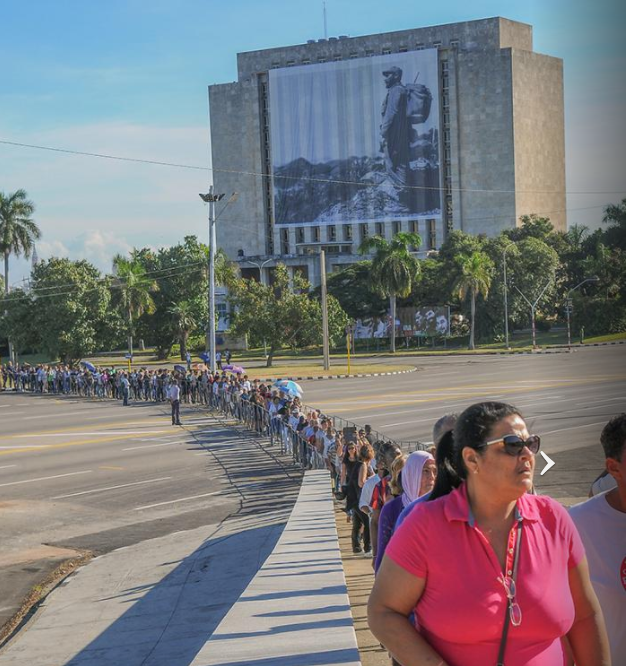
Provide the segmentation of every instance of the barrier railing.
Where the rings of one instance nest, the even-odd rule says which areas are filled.
[[[291,456],[295,464],[305,469],[332,469],[332,461],[328,461],[319,450],[289,424],[286,416],[275,413],[271,413],[262,406],[226,392],[210,393],[208,407],[221,411],[226,416],[234,418],[251,430],[269,438],[271,445],[278,445],[282,454]],[[372,435],[378,440],[394,443],[405,452],[428,449],[428,445],[418,441],[399,441],[393,440],[379,432],[372,430]],[[330,419],[337,432],[346,428],[362,429],[357,424],[336,416],[325,414],[325,418]],[[313,409],[305,406],[303,411],[313,411]]]

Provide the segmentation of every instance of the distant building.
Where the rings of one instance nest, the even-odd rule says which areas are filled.
[[[271,280],[271,269],[279,260],[319,284],[319,249],[326,250],[329,272],[360,259],[356,250],[365,236],[378,234],[390,239],[397,231],[417,231],[423,240],[419,253],[438,248],[451,229],[492,236],[519,223],[520,215],[535,213],[548,215],[557,230],[566,230],[564,128],[562,60],[533,52],[532,27],[503,17],[352,38],[330,38],[299,45],[237,54],[238,81],[209,86],[214,183],[217,192],[239,192],[239,200],[217,224],[218,245],[241,267],[242,274]]]

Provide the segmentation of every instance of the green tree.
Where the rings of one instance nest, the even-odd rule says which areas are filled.
[[[476,251],[470,255],[461,259],[460,264],[461,272],[454,289],[462,300],[469,294],[471,302],[471,313],[470,318],[471,324],[469,345],[469,349],[475,349],[475,331],[476,299],[478,295],[482,295],[485,299],[488,295],[494,270],[494,265],[490,258],[484,252]]]
[[[134,252],[135,256],[143,265],[146,271],[159,284],[159,290],[152,294],[155,305],[155,312],[151,315],[144,313],[138,322],[137,331],[145,340],[156,347],[157,355],[160,359],[166,358],[170,355],[175,339],[173,332],[176,328],[175,318],[168,310],[173,305],[186,302],[198,326],[206,326],[208,321],[208,247],[198,242],[196,236],[186,236],[182,242],[170,247],[160,249],[156,252],[146,248]],[[216,261],[216,269],[221,265]]]
[[[327,294],[334,296],[351,319],[355,320],[359,318],[376,316],[380,317],[386,314],[388,308],[385,298],[374,292],[369,287],[369,279],[372,263],[368,260],[357,262],[329,275],[327,279]],[[317,295],[321,291],[319,287],[314,290]]]
[[[155,310],[155,305],[152,295],[158,288],[157,282],[146,271],[145,267],[137,256],[132,255],[129,259],[118,254],[113,258],[113,264],[115,271],[115,280],[114,285],[119,295],[120,307],[126,320],[128,345],[129,354],[133,355],[134,322],[144,313],[153,314]]]
[[[41,337],[33,319],[36,303],[32,295],[21,289],[14,289],[8,294],[2,296],[2,303],[0,307],[4,312],[4,317],[0,318],[0,337],[5,337],[11,340],[15,350],[19,354],[29,351],[37,351],[41,345]]]
[[[180,345],[180,357],[182,361],[186,359],[188,341],[191,333],[197,326],[197,322],[194,315],[194,308],[188,301],[182,301],[181,302],[170,306],[167,311],[171,318],[175,333]]]
[[[73,362],[101,348],[105,333],[111,329],[116,315],[110,310],[111,294],[111,281],[109,277],[103,278],[98,270],[86,261],[53,258],[38,264],[33,268],[31,275],[32,321],[40,337],[40,350],[54,358],[59,358],[64,362]]]
[[[620,204],[614,205],[613,204],[606,206],[603,221],[609,227],[605,230],[604,237],[604,242],[611,247],[616,247],[626,251],[626,198],[623,198]]]
[[[9,259],[10,255],[30,257],[35,241],[41,237],[41,233],[37,225],[32,218],[35,208],[34,204],[28,199],[25,190],[20,189],[10,194],[0,193],[0,250],[4,257],[4,284],[5,294],[9,289]]]
[[[300,274],[294,274],[291,288],[288,270],[283,264],[278,264],[274,272],[274,280],[272,285],[266,285],[254,280],[234,279],[229,286],[229,298],[231,306],[231,332],[238,336],[247,336],[253,345],[266,343],[270,346],[266,366],[271,368],[275,352],[282,347],[287,346],[295,347],[304,342],[310,342],[319,336],[312,330],[321,331],[321,320],[319,303],[309,297],[308,290],[310,285]]]
[[[417,280],[420,268],[419,261],[410,253],[411,247],[419,247],[422,242],[421,238],[417,233],[399,232],[390,242],[379,236],[373,236],[366,239],[361,244],[358,250],[360,254],[374,253],[370,277],[370,284],[373,291],[389,298],[392,324],[390,334],[390,352],[395,353],[395,347],[396,297],[407,297],[411,292],[413,285]]]

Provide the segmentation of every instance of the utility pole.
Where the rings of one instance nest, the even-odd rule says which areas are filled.
[[[587,278],[575,287],[567,292],[566,304],[567,326],[567,333],[568,351],[571,351],[571,324],[570,319],[571,315],[571,311],[573,304],[572,296],[573,292],[586,283],[591,282],[598,282],[599,278],[596,276],[592,276],[594,277]]]
[[[209,364],[211,372],[214,373],[216,369],[216,333],[215,310],[215,266],[216,244],[216,223],[217,217],[215,213],[215,204],[224,198],[225,194],[215,194],[213,185],[211,185],[207,194],[199,194],[200,198],[206,203],[208,203],[209,211],[209,284],[209,318],[207,329],[207,333],[206,344],[209,355]],[[237,193],[234,191],[230,198],[220,212],[220,216],[229,204],[237,200]]]
[[[329,336],[328,323],[327,297],[326,273],[325,258],[325,251],[321,249],[320,254],[321,295],[322,317],[323,339],[323,348],[324,370],[330,370]]]
[[[508,315],[508,296],[507,273],[506,254],[509,249],[515,245],[511,244],[505,247],[503,252],[504,286],[504,301],[505,321],[504,319],[505,327],[505,345],[506,349],[510,349],[509,340]]]

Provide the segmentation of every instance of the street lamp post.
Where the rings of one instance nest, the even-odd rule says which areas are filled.
[[[522,293],[516,285],[514,285],[515,288],[528,304],[531,309],[532,342],[533,349],[537,349],[536,338],[535,313],[536,307],[538,303],[549,286],[554,278],[550,278],[538,296],[533,303]]]
[[[505,343],[506,349],[510,349],[509,340],[508,315],[508,297],[507,274],[506,254],[509,249],[514,246],[514,243],[511,243],[504,248],[503,253],[503,269],[504,273],[503,277],[504,283],[504,313],[505,335]]]
[[[571,332],[570,313],[572,305],[571,294],[584,284],[590,282],[598,282],[599,280],[598,276],[594,276],[584,280],[579,284],[575,287],[567,292],[566,305],[567,329],[568,347],[568,351],[571,351]]]
[[[233,193],[217,217],[215,213],[215,203],[222,200],[226,194],[215,194],[213,186],[211,185],[207,194],[199,194],[200,198],[209,205],[209,280],[209,319],[207,333],[207,345],[209,353],[209,364],[211,372],[214,373],[216,369],[216,335],[215,312],[215,264],[216,242],[216,232],[215,225],[218,218],[224,211],[227,206],[235,201],[237,197],[237,193]]]

